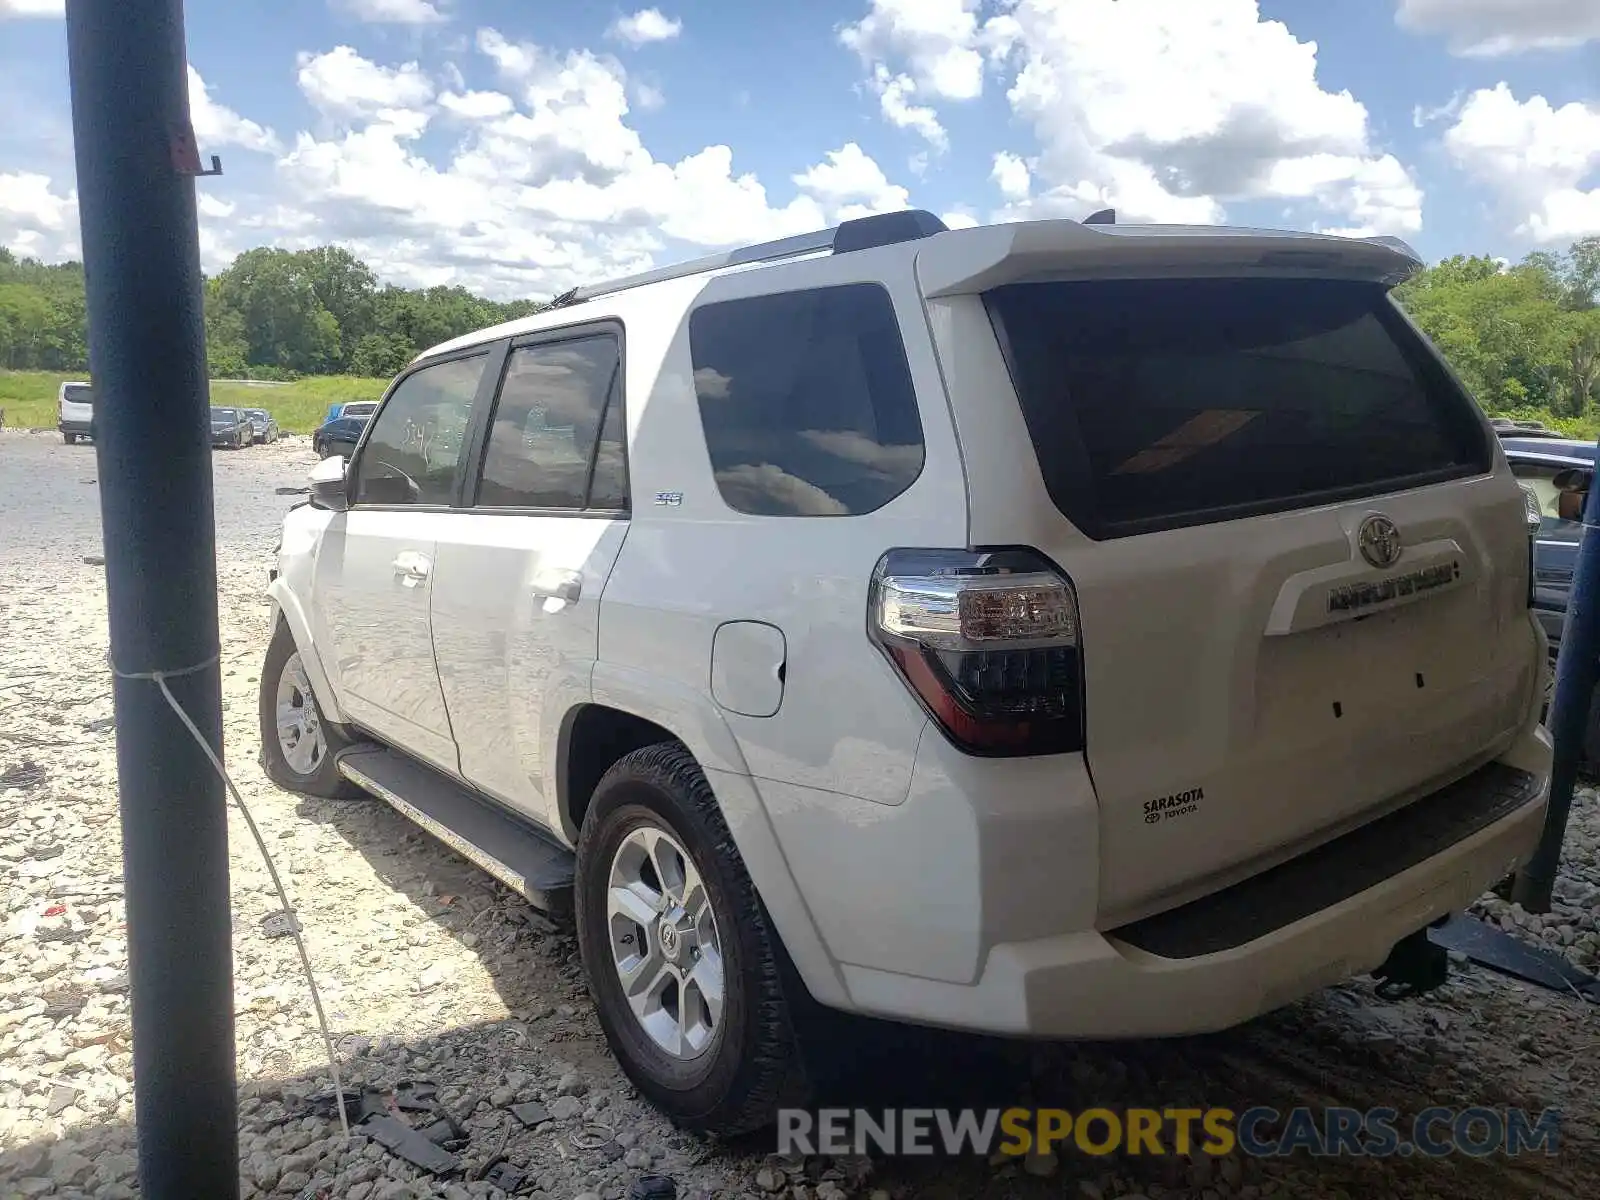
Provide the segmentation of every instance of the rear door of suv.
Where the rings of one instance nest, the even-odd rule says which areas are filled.
[[[919,268],[966,455],[973,545],[1034,547],[1069,576],[1079,604],[1086,759],[1100,807],[1101,915],[1107,926],[1180,903],[1270,865],[1470,771],[1503,748],[1526,720],[1538,663],[1527,605],[1528,545],[1521,502],[1480,413],[1387,295],[1408,262],[1375,243],[1217,233],[1102,232],[1063,221],[941,235],[920,251]]]
[[[509,348],[493,405],[474,434],[463,514],[436,546],[432,606],[433,639],[445,701],[458,745],[461,776],[490,795],[543,823],[553,823],[546,781],[557,730],[547,718],[588,699],[591,669],[596,657],[600,598],[628,530],[629,502],[622,383],[622,327],[607,321],[519,339]]]

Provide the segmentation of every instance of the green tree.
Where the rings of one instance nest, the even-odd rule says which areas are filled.
[[[259,248],[245,252],[217,277],[216,297],[219,304],[238,313],[242,320],[247,362],[250,366],[275,367],[297,372],[318,373],[338,367],[340,359],[340,330],[337,320],[318,298],[305,262],[293,252],[271,248]]]
[[[397,333],[370,333],[363,337],[351,355],[349,369],[352,374],[381,378],[396,375],[415,355],[418,349],[405,335]]]

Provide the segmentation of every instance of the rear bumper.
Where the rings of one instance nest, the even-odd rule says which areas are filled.
[[[58,419],[58,431],[64,434],[91,435],[94,429],[92,419],[64,419]]]
[[[1023,1036],[1107,1039],[1195,1034],[1231,1027],[1327,986],[1376,968],[1400,939],[1468,905],[1527,859],[1538,837],[1546,808],[1550,743],[1544,731],[1535,725],[1499,760],[1458,784],[1245,883],[1161,916],[1112,931],[1091,930],[992,945],[970,984],[920,978],[863,965],[840,964],[853,1005],[862,1012],[928,1024]]]

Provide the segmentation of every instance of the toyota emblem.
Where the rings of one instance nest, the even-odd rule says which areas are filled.
[[[1357,532],[1357,546],[1364,560],[1374,567],[1384,569],[1394,566],[1401,556],[1402,543],[1398,528],[1390,518],[1381,514],[1371,514],[1362,521]]]

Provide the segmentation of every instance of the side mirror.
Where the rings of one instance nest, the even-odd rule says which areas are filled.
[[[308,474],[311,485],[311,501],[313,505],[335,512],[345,511],[349,508],[348,469],[348,460],[342,456],[335,455],[321,460]]]

